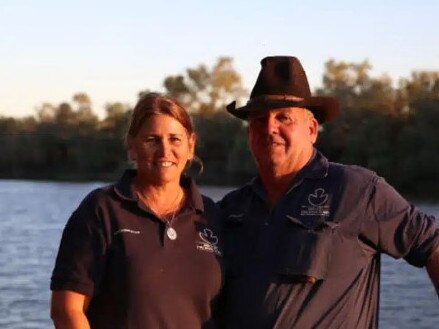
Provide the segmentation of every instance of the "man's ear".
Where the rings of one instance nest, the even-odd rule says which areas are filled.
[[[315,144],[316,140],[317,140],[319,128],[319,124],[317,120],[313,117],[309,119],[309,130],[310,142],[311,140],[312,144]]]

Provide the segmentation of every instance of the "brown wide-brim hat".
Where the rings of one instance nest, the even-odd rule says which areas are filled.
[[[246,105],[242,107],[236,107],[236,100],[227,106],[227,111],[238,118],[245,120],[248,118],[249,113],[281,108],[296,107],[305,108],[311,111],[319,123],[323,123],[328,122],[335,118],[339,112],[339,103],[336,98],[327,96],[312,96],[305,72],[300,62],[296,57],[284,56],[273,56],[262,59],[261,64],[261,70],[251,93],[250,98]]]

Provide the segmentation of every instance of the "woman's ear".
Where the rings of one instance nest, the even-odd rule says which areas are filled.
[[[195,153],[196,137],[195,133],[193,133],[189,136],[188,141],[188,145],[189,149],[188,156],[188,161],[191,161],[194,157]]]

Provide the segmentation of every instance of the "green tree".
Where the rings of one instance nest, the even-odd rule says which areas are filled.
[[[106,116],[101,123],[101,131],[108,135],[119,138],[122,140],[125,134],[128,127],[128,121],[131,114],[131,107],[127,104],[119,102],[113,103],[107,103],[105,106]]]
[[[242,85],[241,77],[233,67],[233,60],[229,57],[220,57],[212,68],[207,67],[206,65],[202,64],[195,68],[188,68],[184,75],[176,75],[167,77],[164,81],[164,85],[166,92],[175,98],[193,113],[210,114],[216,111],[223,111],[226,104],[234,100],[241,99],[247,94]]]
[[[86,125],[90,127],[95,127],[98,122],[98,118],[93,112],[92,107],[92,103],[89,97],[86,93],[80,92],[82,93],[77,93],[73,95],[72,100],[75,106],[74,110],[77,124],[82,125]]]
[[[410,79],[402,79],[400,82],[400,93],[406,101],[404,115],[401,119],[404,123],[398,140],[395,144],[394,151],[394,155],[398,160],[398,165],[395,169],[398,177],[398,184],[406,192],[413,195],[437,195],[437,183],[439,180],[439,173],[437,169],[439,166],[439,136],[437,132],[439,125],[439,72],[413,72]]]
[[[397,127],[394,122],[398,112],[400,99],[392,86],[392,82],[386,75],[376,78],[370,76],[371,65],[366,61],[355,63],[337,62],[330,59],[325,65],[325,71],[323,77],[323,88],[316,92],[322,95],[328,94],[334,96],[339,100],[341,109],[340,114],[335,121],[324,126],[319,139],[319,147],[331,160],[357,164],[367,166],[382,173],[386,171],[389,164],[384,160],[386,152],[397,135]],[[378,155],[381,160],[376,159]]]

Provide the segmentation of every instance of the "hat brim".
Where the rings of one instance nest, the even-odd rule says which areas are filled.
[[[266,101],[252,102],[251,104],[241,107],[236,108],[236,101],[233,102],[226,106],[227,111],[236,117],[243,120],[247,120],[250,113],[269,111],[269,110],[282,108],[295,107],[305,108],[311,111],[314,115],[316,119],[320,124],[329,122],[337,116],[339,112],[339,104],[338,100],[332,97],[324,96],[315,96],[304,100],[298,101],[285,100],[277,101]]]

